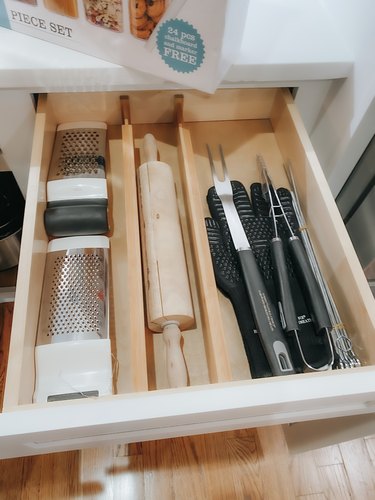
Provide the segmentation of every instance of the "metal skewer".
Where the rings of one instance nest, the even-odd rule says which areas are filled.
[[[291,188],[291,193],[293,206],[299,226],[300,234],[313,271],[322,293],[325,304],[332,324],[331,335],[337,357],[337,361],[335,367],[340,369],[351,368],[361,366],[361,362],[355,353],[352,347],[352,342],[347,333],[343,324],[336,305],[329,288],[321,272],[307,229],[304,217],[301,208],[290,163],[284,166]]]

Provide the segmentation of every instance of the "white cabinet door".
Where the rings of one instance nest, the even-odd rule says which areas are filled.
[[[373,413],[365,415],[356,415],[349,417],[336,418],[290,424],[284,426],[284,433],[289,449],[293,453],[298,453],[364,437],[370,436],[375,434],[375,415]]]
[[[35,109],[32,95],[22,90],[2,90],[0,93],[0,148],[3,154],[3,158],[0,158],[0,169],[8,169],[12,170],[22,192],[25,196],[26,191],[31,154],[35,116]]]

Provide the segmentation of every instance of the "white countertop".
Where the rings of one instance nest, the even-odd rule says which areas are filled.
[[[346,42],[339,17],[332,15],[332,10],[326,8],[327,0],[250,0],[244,37],[236,59],[226,76],[223,85],[241,84],[268,85],[266,84],[289,85],[299,81],[342,78],[349,75],[353,64],[353,55],[350,45]],[[26,89],[30,91],[99,90],[115,90],[141,88],[177,87],[177,84],[170,84],[157,78],[25,35],[0,27],[0,89]]]

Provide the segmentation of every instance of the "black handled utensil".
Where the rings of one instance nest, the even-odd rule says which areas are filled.
[[[211,150],[207,144],[207,150],[212,176],[217,194],[221,200],[233,243],[238,256],[246,289],[257,328],[260,335],[261,341],[272,371],[273,375],[285,375],[295,373],[290,354],[275,307],[271,301],[262,276],[233,201],[233,192],[231,183],[228,173],[222,147],[219,147],[224,179],[220,180],[217,176]]]
[[[291,195],[292,205],[298,227],[299,234],[302,240],[308,256],[310,264],[320,288],[330,319],[332,325],[331,336],[333,341],[336,354],[335,368],[345,369],[361,366],[361,362],[353,349],[352,342],[343,323],[336,305],[328,285],[320,269],[309,234],[300,204],[290,162],[284,166],[291,188],[290,195]]]
[[[272,218],[274,234],[270,245],[273,264],[276,280],[279,302],[281,306],[280,311],[283,326],[286,332],[291,333],[296,333],[299,329],[296,311],[294,305],[293,297],[289,279],[283,242],[279,234],[275,209],[275,198],[277,195],[274,191],[263,158],[258,155],[257,160],[258,165],[261,170],[264,179],[263,190],[263,195],[269,204]]]
[[[281,217],[285,223],[289,233],[288,242],[289,247],[297,275],[304,290],[311,308],[311,311],[316,328],[319,334],[326,334],[328,339],[331,353],[331,360],[329,364],[325,366],[325,369],[329,368],[334,363],[334,356],[330,333],[332,326],[322,294],[310,264],[309,260],[302,242],[292,229],[279,198],[276,190],[274,189],[264,161],[262,157],[258,154],[257,159],[258,164],[262,171],[268,193],[268,200],[270,205],[275,228],[276,237],[271,243],[272,253],[274,257],[276,274],[280,300],[281,301],[286,325],[286,331],[294,333],[303,361],[309,369],[316,370],[306,360],[298,338],[298,324],[294,309],[292,302],[292,295],[289,285],[289,281],[286,269],[286,262],[282,247],[282,241],[279,242],[277,227],[277,217]]]
[[[216,283],[219,289],[230,301],[233,307],[243,342],[246,355],[248,360],[252,378],[271,377],[272,373],[258,334],[256,328],[247,293],[244,285],[238,260],[235,255],[229,248],[230,237],[229,230],[222,231],[222,229],[217,221],[211,218],[206,218],[205,223],[215,277]],[[212,204],[220,203],[212,187],[207,196]]]

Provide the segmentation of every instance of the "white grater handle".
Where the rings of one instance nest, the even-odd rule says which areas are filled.
[[[36,381],[33,399],[34,403],[41,403],[48,402],[48,398],[60,399],[69,399],[65,395],[77,395],[83,397],[85,393],[96,392],[98,396],[112,394],[112,375],[111,348],[109,339],[96,339],[36,346],[35,352],[36,372]]]
[[[74,200],[100,200],[109,198],[108,197],[106,178],[74,177],[57,180],[52,180],[47,182],[47,196],[48,202],[54,202],[67,200],[71,200],[72,204]]]
[[[49,242],[47,251],[50,252],[73,249],[90,248],[109,248],[109,238],[105,236],[96,235],[98,236],[76,236],[72,237],[58,238],[54,239]]]

